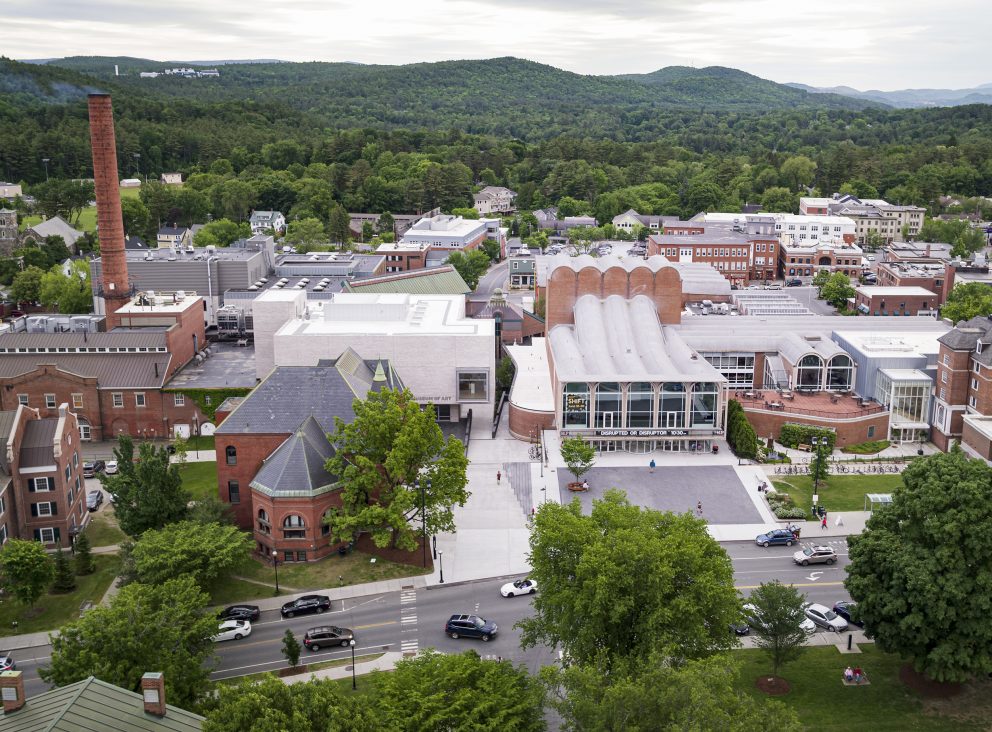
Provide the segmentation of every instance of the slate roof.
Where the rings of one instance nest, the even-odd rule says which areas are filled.
[[[28,231],[34,232],[37,236],[44,237],[55,235],[62,237],[66,245],[71,248],[79,238],[83,237],[83,232],[75,229],[72,226],[59,216],[55,216],[42,222],[35,224],[28,228]]]
[[[167,227],[169,226],[160,228],[157,232],[158,236],[182,236],[190,230],[186,227]]]
[[[959,323],[954,329],[938,338],[939,342],[954,350],[971,350],[975,348],[978,340],[990,334],[992,330],[992,321],[984,317],[975,317],[968,321]]]
[[[366,293],[396,293],[426,295],[457,295],[470,293],[471,290],[456,270],[450,266],[442,266],[437,268],[416,270],[383,276],[345,282],[343,290],[347,292]]]
[[[4,732],[186,732],[202,729],[203,717],[171,705],[166,704],[166,716],[160,717],[145,712],[141,695],[91,677],[84,680],[48,691],[29,698],[22,709],[0,716],[0,729]]]
[[[47,364],[56,365],[59,371],[86,377],[96,377],[100,389],[117,388],[159,388],[163,385],[172,356],[167,353],[127,354],[1,354],[0,359],[0,379],[6,379],[35,371],[39,366]],[[155,369],[156,364],[158,368],[157,376]]]
[[[266,459],[250,485],[254,489],[266,494],[280,497],[299,496],[312,496],[332,490],[337,479],[325,470],[326,461],[334,455],[334,450],[320,424],[313,415],[308,415],[293,434]]]
[[[58,418],[32,419],[26,423],[20,449],[20,468],[28,468],[45,466],[54,464],[53,443],[59,420]]]
[[[51,349],[58,348],[103,348],[114,347],[157,348],[166,346],[165,330],[150,330],[142,328],[137,330],[115,330],[110,332],[90,333],[35,333],[19,332],[0,335],[0,353],[6,349],[29,348]]]
[[[281,366],[276,368],[236,407],[216,430],[216,434],[289,434],[294,432],[308,415],[314,417],[325,434],[334,431],[336,417],[349,422],[354,419],[352,404],[355,398],[364,398],[369,391],[377,391],[382,388],[402,388],[402,382],[387,361],[363,361],[349,348],[337,360],[322,362],[313,367]]]
[[[125,240],[125,250],[147,250],[148,246],[142,238],[137,236],[128,236]]]
[[[6,457],[6,444],[12,432],[16,415],[16,410],[0,411],[0,475],[9,476],[10,472]],[[2,489],[2,484],[0,484],[0,489]]]

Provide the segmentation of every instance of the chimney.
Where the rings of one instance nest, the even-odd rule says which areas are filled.
[[[24,683],[21,671],[5,671],[0,674],[0,697],[2,697],[3,709],[4,715],[21,709],[25,703]]]
[[[148,672],[142,675],[141,684],[141,689],[144,702],[144,712],[161,717],[166,716],[166,702],[164,677],[161,672]]]
[[[90,94],[88,98],[91,143],[97,206],[97,218],[102,268],[102,281],[108,331],[120,323],[114,313],[129,301],[129,288],[120,195],[113,113],[110,94]]]
[[[926,257],[930,257],[931,253],[931,245],[928,243],[925,250],[925,255]]]

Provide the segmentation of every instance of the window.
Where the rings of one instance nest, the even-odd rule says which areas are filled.
[[[267,512],[263,509],[259,509],[257,515],[257,520],[258,530],[262,533],[267,534],[271,534],[271,524]]]
[[[18,394],[18,402],[20,405],[29,406],[29,398],[27,394]]]
[[[621,405],[621,398],[620,385],[616,383],[604,383],[597,386],[596,396],[595,429],[609,429],[620,427]]]
[[[117,392],[112,393],[112,402],[113,408],[123,408],[124,404],[123,393]]]
[[[676,428],[685,426],[685,402],[686,398],[685,387],[682,383],[675,382],[663,384],[659,401],[657,427],[662,428]]]
[[[949,354],[944,354],[943,358],[943,362],[945,366],[949,366]]]
[[[28,479],[28,492],[45,492],[54,490],[54,478],[46,477]]]
[[[31,504],[31,515],[34,517],[45,517],[57,515],[57,504],[53,502],[41,502]]]
[[[44,394],[46,408],[50,409],[54,409],[56,406],[56,394]]]
[[[226,462],[227,465],[237,465],[237,450],[235,446],[228,445],[225,450]]]
[[[65,477],[67,484],[70,479],[71,477],[71,472],[72,468],[70,464],[67,464],[65,468]]]
[[[78,453],[74,453],[73,456],[73,466],[74,468],[78,467],[79,459]]]
[[[83,408],[83,394],[79,393],[74,393],[71,395],[72,405],[74,409],[79,409]]]
[[[86,421],[80,418],[79,422],[80,438],[84,441],[89,441],[91,438],[91,425]]]
[[[973,369],[974,373],[979,374],[981,374],[981,365],[979,362],[975,361],[973,365]]]
[[[714,383],[699,383],[692,386],[691,417],[690,426],[696,427],[716,424],[716,409],[718,397],[718,386]]]
[[[820,388],[822,379],[823,363],[820,357],[814,354],[810,354],[803,357],[799,363],[796,376],[796,384],[798,388],[816,389]]]
[[[948,372],[946,371],[942,371],[941,374],[941,381],[944,383],[948,383]]]
[[[333,510],[329,508],[324,513],[322,517],[321,528],[321,532],[322,536],[328,536],[330,533],[330,526],[329,522],[333,514]]]
[[[293,551],[284,551],[284,562],[293,562],[295,555]]]
[[[292,514],[284,519],[282,523],[284,538],[288,539],[293,538],[305,538],[306,534],[305,529],[305,523],[302,517],[298,515]]]
[[[939,394],[939,398],[944,401],[946,401],[946,388],[941,388]]]
[[[180,393],[174,393],[174,406],[180,407],[185,405],[185,395]]]
[[[970,407],[976,407],[977,403],[976,397],[972,395],[972,396],[969,397],[968,403]]]
[[[827,370],[827,389],[843,391],[850,389],[853,383],[853,362],[851,358],[844,354],[839,354],[831,358]]]
[[[297,552],[296,553],[296,561],[301,562],[306,562],[306,552],[304,551],[299,551]]]
[[[589,419],[590,393],[588,385],[584,383],[567,383],[563,389],[562,423],[565,428],[574,427],[580,427],[585,428],[589,426]]]
[[[53,543],[56,541],[57,532],[56,529],[50,528],[45,528],[36,530],[36,535],[39,541],[46,544]]]
[[[136,392],[134,396],[135,396],[135,406],[141,408],[146,406],[145,392]]]
[[[459,372],[457,376],[458,382],[458,397],[460,401],[488,401],[488,373],[484,371],[467,371],[465,372]]]
[[[971,389],[977,389],[978,387],[978,380],[974,378],[971,381]]]
[[[652,427],[653,399],[653,392],[652,385],[647,382],[631,383],[628,388],[627,409],[627,426],[631,428],[648,428]]]
[[[7,525],[3,524],[0,528],[0,545],[3,545],[7,541],[8,537]]]
[[[240,503],[240,497],[239,482],[235,480],[228,481],[229,497],[229,502],[232,504],[236,504]]]

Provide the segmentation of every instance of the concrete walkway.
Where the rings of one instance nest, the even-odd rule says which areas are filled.
[[[287,685],[315,680],[352,678],[352,667],[350,663],[346,665],[327,668],[313,672],[284,677],[280,679]],[[377,670],[382,671],[389,671],[393,669],[398,661],[402,660],[404,656],[400,651],[385,652],[381,657],[370,661],[356,663],[354,671],[356,676],[367,674]]]
[[[805,645],[810,646],[835,646],[843,653],[860,653],[859,644],[874,644],[872,640],[868,639],[863,631],[852,626],[853,630],[840,633],[828,632],[818,632],[810,636]],[[754,648],[758,647],[755,637],[749,635],[740,638],[744,648]],[[852,636],[852,651],[847,651],[848,636]]]

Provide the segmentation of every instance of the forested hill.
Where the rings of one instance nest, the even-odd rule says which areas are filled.
[[[88,93],[101,90],[107,85],[86,74],[53,66],[27,65],[0,56],[0,103],[22,105],[40,102],[45,103],[63,103],[83,99]]]
[[[190,79],[162,76],[155,79],[138,78],[139,71],[161,70],[172,64],[129,58],[74,57],[49,62],[150,94],[182,97],[209,102],[250,98],[259,101],[286,101],[299,109],[331,115],[339,126],[435,127],[439,124],[476,132],[496,132],[528,138],[536,128],[549,132],[580,124],[595,130],[611,127],[606,117],[632,117],[635,121],[651,115],[654,110],[677,108],[711,111],[762,111],[792,109],[861,109],[878,103],[826,94],[813,94],[731,69],[664,69],[654,74],[622,76],[585,76],[517,58],[419,63],[400,66],[377,66],[347,63],[252,63],[223,65],[220,78]],[[116,63],[123,76],[111,77]]]

